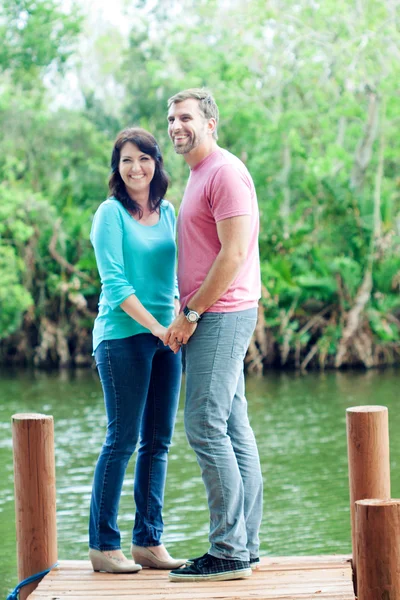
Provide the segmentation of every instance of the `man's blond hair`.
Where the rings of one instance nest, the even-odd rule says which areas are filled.
[[[172,104],[177,104],[188,99],[196,99],[198,102],[199,108],[205,119],[214,118],[216,123],[215,128],[212,135],[216,141],[218,138],[217,129],[219,117],[219,112],[218,107],[211,93],[206,88],[190,88],[177,93],[168,100],[168,108],[170,108]]]

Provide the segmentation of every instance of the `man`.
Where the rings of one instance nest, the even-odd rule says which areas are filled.
[[[165,343],[172,345],[185,343],[186,381],[185,426],[188,439],[197,456],[207,494],[210,513],[210,551],[202,557],[188,561],[185,567],[171,571],[169,578],[173,581],[224,580],[248,577],[259,560],[259,532],[262,510],[262,478],[256,442],[248,420],[244,385],[243,362],[256,322],[260,287],[258,240],[259,221],[256,194],[250,174],[240,160],[217,145],[218,107],[208,90],[192,89],[178,93],[168,101],[168,131],[176,152],[183,155],[191,170],[178,218],[178,277],[183,311],[176,318],[167,331]]]

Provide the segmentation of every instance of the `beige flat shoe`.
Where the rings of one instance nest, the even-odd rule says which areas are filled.
[[[141,570],[142,566],[136,563],[132,560],[115,558],[107,556],[103,552],[93,549],[89,549],[89,558],[91,561],[94,571],[104,571],[110,573],[133,573]]]
[[[155,556],[155,554],[149,549],[145,547],[140,547],[133,544],[131,546],[131,552],[134,560],[139,562],[143,567],[147,567],[157,569],[164,569],[168,570],[178,568],[186,563],[186,559],[178,559],[162,560]]]

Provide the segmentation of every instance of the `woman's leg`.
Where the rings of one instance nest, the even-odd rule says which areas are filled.
[[[120,548],[120,534],[117,524],[118,509],[123,481],[128,462],[135,449],[139,435],[140,426],[148,392],[151,375],[152,360],[157,347],[157,340],[150,334],[141,334],[118,340],[103,341],[95,351],[96,362],[103,389],[107,418],[107,434],[95,470],[90,511],[89,538],[90,547],[99,550],[115,550]]]
[[[171,350],[160,342],[158,350],[154,357],[150,384],[140,432],[140,442],[136,465],[134,484],[134,495],[136,506],[135,525],[133,530],[132,543],[138,546],[159,546],[163,529],[162,511],[167,467],[167,456],[173,432],[178,404],[181,378],[181,352],[175,355]]]

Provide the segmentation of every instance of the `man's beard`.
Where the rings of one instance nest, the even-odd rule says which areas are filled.
[[[194,148],[197,146],[196,138],[189,138],[185,144],[174,145],[175,152],[178,154],[184,154],[188,153]]]
[[[197,147],[203,140],[205,136],[199,136],[193,135],[193,137],[189,137],[188,142],[183,145],[174,145],[175,152],[178,154],[186,154],[188,153]]]

